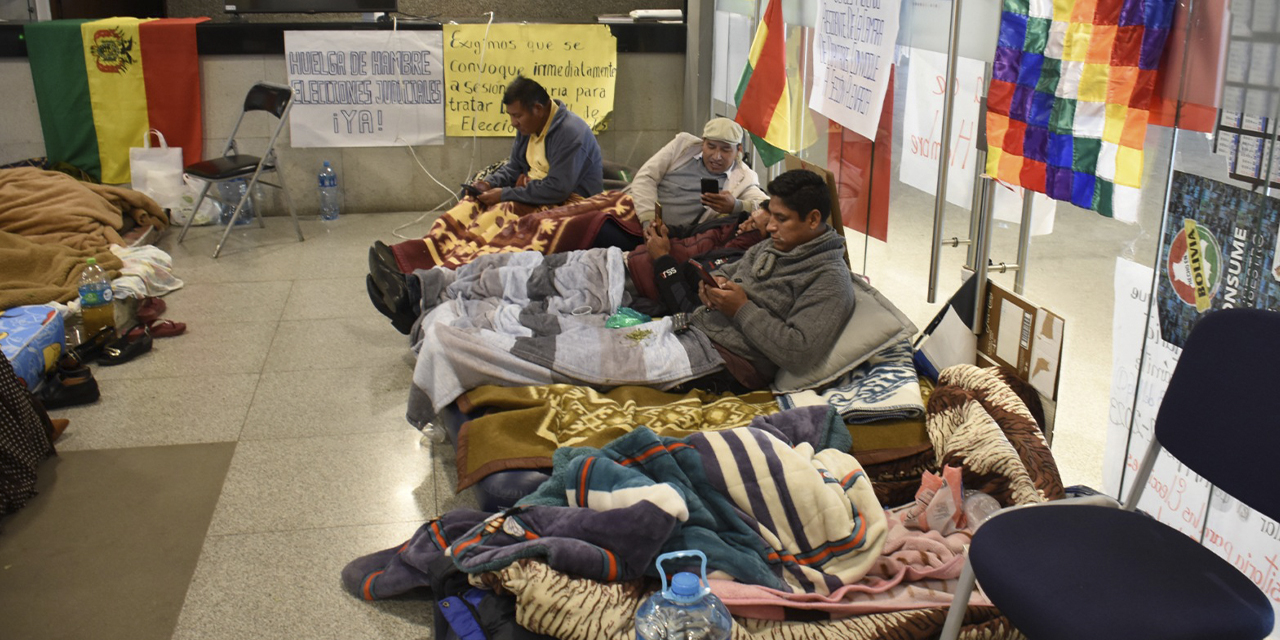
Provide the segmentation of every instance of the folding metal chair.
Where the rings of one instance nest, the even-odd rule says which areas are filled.
[[[986,595],[1021,632],[1033,640],[1175,639],[1256,640],[1266,637],[1275,626],[1270,598],[1235,566],[1190,537],[1135,510],[1161,448],[1222,491],[1273,520],[1280,517],[1280,492],[1274,484],[1275,452],[1280,445],[1280,395],[1276,388],[1276,369],[1280,362],[1280,313],[1251,309],[1227,309],[1204,315],[1190,334],[1157,414],[1153,439],[1123,508],[1069,505],[1070,500],[1002,511],[984,523],[974,536],[942,639],[956,639],[976,577]]]
[[[294,94],[289,87],[259,81],[252,87],[246,96],[241,113],[220,157],[200,162],[186,167],[185,173],[205,181],[192,211],[198,211],[212,184],[249,177],[247,189],[236,204],[232,216],[213,254],[214,259],[218,257],[230,233],[257,184],[280,189],[293,222],[300,242],[304,240],[298,219],[278,165],[275,144],[287,121]],[[278,121],[262,156],[239,154],[236,136],[246,114],[254,111],[263,111],[275,117]],[[279,177],[280,185],[261,180],[261,174],[274,171]],[[193,220],[194,214],[186,221],[177,241],[182,242]],[[265,227],[263,219],[259,216],[260,226]],[[226,205],[232,203],[213,198]]]

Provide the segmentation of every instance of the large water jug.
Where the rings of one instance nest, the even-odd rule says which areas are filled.
[[[711,593],[706,577],[706,556],[699,550],[666,553],[657,558],[657,567],[662,580],[662,589],[651,596],[637,610],[635,622],[637,640],[729,640],[731,631],[732,618],[727,608],[720,599]],[[677,557],[695,557],[701,559],[701,576],[686,572],[675,573],[669,584],[662,562]]]

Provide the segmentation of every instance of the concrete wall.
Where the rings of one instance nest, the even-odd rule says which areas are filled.
[[[437,205],[449,195],[423,172],[406,147],[299,149],[290,148],[287,127],[278,148],[287,185],[300,214],[314,214],[318,209],[315,177],[324,159],[335,165],[346,199],[346,212],[426,211]],[[609,130],[598,137],[605,158],[637,167],[679,131],[684,75],[684,54],[635,54],[619,53],[615,111]],[[285,83],[287,74],[283,55],[249,55],[241,56],[201,56],[206,158],[219,153],[233,127],[246,91],[258,80]],[[0,163],[45,155],[28,61],[24,58],[1,58],[0,85],[5,87],[5,124],[0,129]],[[473,164],[476,170],[509,155],[511,138],[460,138],[448,137],[442,146],[415,147],[413,151],[424,166],[451,190],[464,180]],[[260,113],[248,116],[240,134],[241,152],[258,154],[265,146],[275,119]],[[269,216],[285,213],[278,199],[266,207]]]

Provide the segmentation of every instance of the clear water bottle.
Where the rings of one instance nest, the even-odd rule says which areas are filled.
[[[220,224],[225,225],[229,224],[237,204],[247,191],[248,183],[243,177],[218,183],[219,194],[222,201],[221,206],[221,215]],[[253,198],[246,199],[239,216],[236,221],[237,226],[249,224],[254,220]]]
[[[324,161],[323,168],[318,176],[320,211],[321,220],[331,221],[338,219],[340,212],[340,195],[338,189],[336,174],[328,161]]]
[[[113,293],[110,282],[105,273],[97,264],[95,258],[87,258],[87,266],[82,273],[78,287],[80,296],[82,320],[85,339],[97,334],[102,328],[115,328],[114,314]]]
[[[699,550],[666,553],[658,557],[656,563],[662,582],[662,590],[653,594],[637,610],[635,624],[637,640],[728,640],[731,634],[732,618],[726,606],[710,590],[706,577],[706,556]],[[662,562],[676,557],[696,557],[701,559],[701,577],[689,572],[676,573],[669,584]]]

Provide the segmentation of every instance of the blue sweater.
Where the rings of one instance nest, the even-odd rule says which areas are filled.
[[[545,151],[550,167],[547,178],[540,180],[532,180],[524,187],[514,186],[521,175],[528,173],[530,167],[525,158],[530,136],[517,133],[508,163],[485,180],[492,186],[504,188],[501,199],[535,205],[557,204],[566,200],[570,194],[576,193],[584,197],[590,197],[603,191],[602,157],[599,146],[589,125],[557,99],[559,108],[550,125],[545,141]]]

